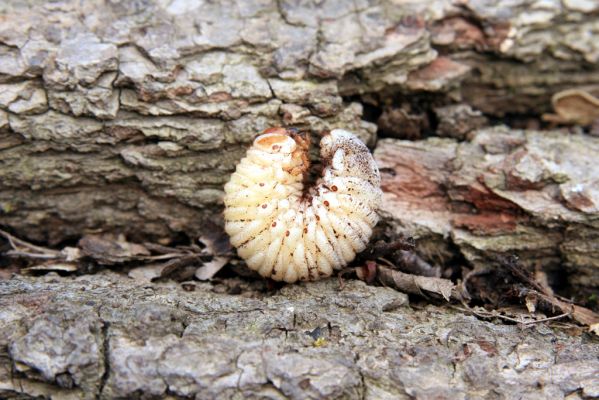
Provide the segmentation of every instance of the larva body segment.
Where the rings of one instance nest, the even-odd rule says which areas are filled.
[[[225,229],[229,236],[232,244],[250,268],[269,278],[290,283],[300,280],[315,280],[329,276],[337,269],[342,268],[366,247],[378,218],[377,212],[381,202],[380,175],[375,162],[367,147],[349,131],[335,129],[321,139],[320,152],[324,167],[322,175],[313,187],[304,188],[304,178],[309,168],[308,141],[294,132],[281,128],[272,128],[257,137],[225,187]]]

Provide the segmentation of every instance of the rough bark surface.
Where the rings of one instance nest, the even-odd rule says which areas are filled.
[[[571,284],[584,288],[599,287],[599,172],[596,167],[599,139],[579,134],[482,127],[495,118],[516,114],[537,115],[549,111],[551,94],[564,89],[598,90],[599,84],[599,4],[584,0],[449,1],[309,1],[267,0],[191,2],[177,0],[32,2],[5,0],[0,3],[0,225],[21,238],[51,245],[67,244],[87,233],[124,233],[130,241],[168,243],[182,233],[195,238],[214,223],[221,225],[222,186],[255,134],[268,126],[291,125],[318,133],[335,126],[354,131],[371,146],[376,144],[373,104],[382,114],[377,122],[383,134],[418,137],[429,119],[389,105],[424,99],[435,105],[436,134],[453,139],[432,138],[416,141],[380,140],[374,152],[383,172],[385,198],[383,229],[416,237],[419,255],[432,262],[460,258],[479,268],[491,265],[495,256],[517,253],[527,265],[539,265],[549,271],[567,266]],[[488,322],[434,305],[412,309],[401,292],[351,281],[342,291],[335,280],[285,287],[273,293],[236,288],[242,295],[225,294],[225,284],[196,283],[191,293],[175,283],[140,284],[119,274],[105,273],[74,278],[47,277],[0,280],[0,398],[104,399],[113,398],[348,398],[377,399],[575,399],[599,397],[599,346],[596,338],[538,324],[525,328]]]
[[[3,398],[44,396],[54,399],[154,398],[387,399],[578,399],[599,396],[599,345],[587,334],[570,335],[542,324],[524,328],[487,322],[448,309],[430,305],[417,310],[408,305],[407,296],[387,288],[369,286],[359,281],[349,281],[342,290],[335,279],[313,283],[287,286],[271,294],[242,290],[243,295],[219,294],[219,286],[207,283],[197,284],[194,292],[186,291],[177,284],[138,285],[121,275],[111,273],[75,278],[17,278],[0,283],[0,345],[3,351],[0,361],[0,394]]]
[[[306,2],[262,0],[235,2],[146,1],[140,2],[65,1],[43,4],[9,0],[0,4],[0,222],[25,238],[55,244],[90,231],[119,231],[133,239],[170,239],[182,231],[195,236],[208,220],[219,223],[222,186],[253,135],[268,125],[290,124],[317,132],[334,126],[352,130],[373,145],[375,125],[361,120],[363,105],[349,100],[375,93],[381,97],[427,93],[465,102],[489,114],[546,112],[551,94],[560,89],[599,84],[599,46],[592,32],[599,31],[598,5],[591,1],[515,1],[508,3],[489,1],[365,1]]]
[[[383,219],[395,232],[413,236],[417,239],[419,251],[432,261],[441,262],[455,256],[455,248],[473,265],[482,268],[492,265],[498,256],[516,255],[533,270],[537,265],[550,272],[566,268],[570,270],[569,279],[574,286],[591,288],[599,286],[599,170],[596,166],[599,150],[599,138],[581,134],[571,135],[556,131],[519,131],[500,127],[480,130],[472,134],[470,141],[458,142],[452,139],[433,138],[417,142],[386,139],[380,140],[374,154],[382,173],[382,185],[384,194]]]

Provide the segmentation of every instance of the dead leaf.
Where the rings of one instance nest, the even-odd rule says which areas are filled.
[[[209,280],[213,278],[216,273],[217,273],[228,263],[229,259],[228,257],[215,257],[210,261],[206,262],[200,267],[196,270],[195,275],[197,279],[202,280]]]
[[[552,308],[560,310],[563,316],[567,316],[579,323],[585,325],[590,326],[599,322],[599,314],[598,314],[587,308],[573,304],[563,298],[559,298],[553,294],[552,290],[548,289],[526,273],[526,269],[519,264],[517,257],[513,256],[506,259],[501,260],[500,264],[508,269],[509,272],[515,277],[532,288],[527,291],[520,290],[525,296],[532,295],[537,298],[537,309],[543,301]]]
[[[81,257],[81,252],[79,248],[73,247],[65,247],[61,252],[61,254],[67,262],[71,262],[79,260]]]
[[[460,297],[457,293],[456,286],[451,280],[441,278],[412,275],[386,267],[377,264],[377,277],[382,284],[395,288],[403,292],[422,295],[428,293],[432,293],[440,295],[448,302],[452,297],[456,299]]]
[[[197,254],[183,254],[178,257],[172,258],[165,262],[147,264],[143,266],[132,269],[129,273],[129,276],[135,279],[138,279],[143,282],[148,282],[171,275],[176,271],[180,272],[186,268],[184,267],[193,267],[201,261]],[[184,273],[183,279],[188,279],[194,271],[193,269],[190,273]],[[182,276],[172,276],[170,277],[176,280]]]
[[[64,262],[50,262],[48,263],[44,263],[21,269],[21,271],[25,272],[36,271],[48,271],[69,272],[73,272],[78,270],[78,266],[74,263]]]
[[[587,91],[580,89],[569,89],[556,93],[552,98],[552,105],[556,114],[545,114],[542,116],[543,120],[563,124],[575,124],[584,126],[591,125],[595,120],[599,119],[599,99]]]
[[[533,313],[536,311],[537,303],[537,298],[533,293],[529,293],[525,298],[525,304],[527,309],[529,313]]]
[[[150,264],[135,268],[131,269],[127,275],[132,278],[136,281],[140,283],[149,283],[158,278],[162,277],[165,269],[165,263],[160,264]]]
[[[128,242],[122,235],[115,239],[108,235],[101,236],[93,235],[85,235],[78,243],[82,255],[93,259],[100,264],[109,265],[131,261],[151,255],[148,249],[142,245]]]
[[[494,344],[486,340],[477,340],[476,342],[480,349],[484,351],[489,355],[487,356],[493,357],[499,354],[498,350]]]
[[[223,255],[231,253],[232,248],[229,241],[228,237],[225,232],[221,229],[207,231],[211,233],[199,237],[199,241],[205,246],[205,250],[206,254],[215,256],[219,255]]]

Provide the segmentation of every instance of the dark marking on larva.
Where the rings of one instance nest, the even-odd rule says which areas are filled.
[[[320,221],[320,216],[319,215],[315,215],[316,220],[319,221]]]
[[[267,204],[262,204],[261,208],[262,207],[264,209],[268,208],[267,207]]]
[[[287,238],[290,234],[290,231],[288,230],[286,230],[285,235]]]
[[[276,221],[274,222],[273,222],[271,226],[274,227],[276,227],[277,223]]]
[[[329,207],[330,203],[326,200],[322,203],[327,207]]]
[[[259,183],[259,186],[264,187],[265,185],[265,183]]]
[[[248,242],[250,242],[258,237],[267,230],[269,229],[268,226],[266,228],[260,231],[238,246],[238,248],[240,248],[244,247],[250,243]]]
[[[332,191],[334,192],[338,191],[338,187],[335,185],[334,184],[331,188]]]
[[[308,233],[308,229],[306,226],[304,229],[304,233],[307,234]]]

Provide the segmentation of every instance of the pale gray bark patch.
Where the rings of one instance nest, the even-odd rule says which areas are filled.
[[[0,284],[0,301],[3,317],[0,327],[0,343],[6,353],[0,360],[0,394],[32,396],[53,394],[54,398],[138,398],[172,396],[176,398],[290,398],[294,399],[469,398],[563,398],[576,392],[581,399],[595,395],[599,370],[599,345],[587,334],[570,336],[563,330],[555,330],[542,323],[525,328],[480,320],[449,309],[435,306],[412,308],[403,294],[387,288],[369,286],[359,281],[348,281],[341,290],[336,279],[284,287],[270,294],[245,289],[242,295],[216,294],[211,283],[198,283],[194,292],[184,291],[177,283],[139,284],[121,275],[106,273],[76,278],[43,277],[39,278],[18,277]]]

